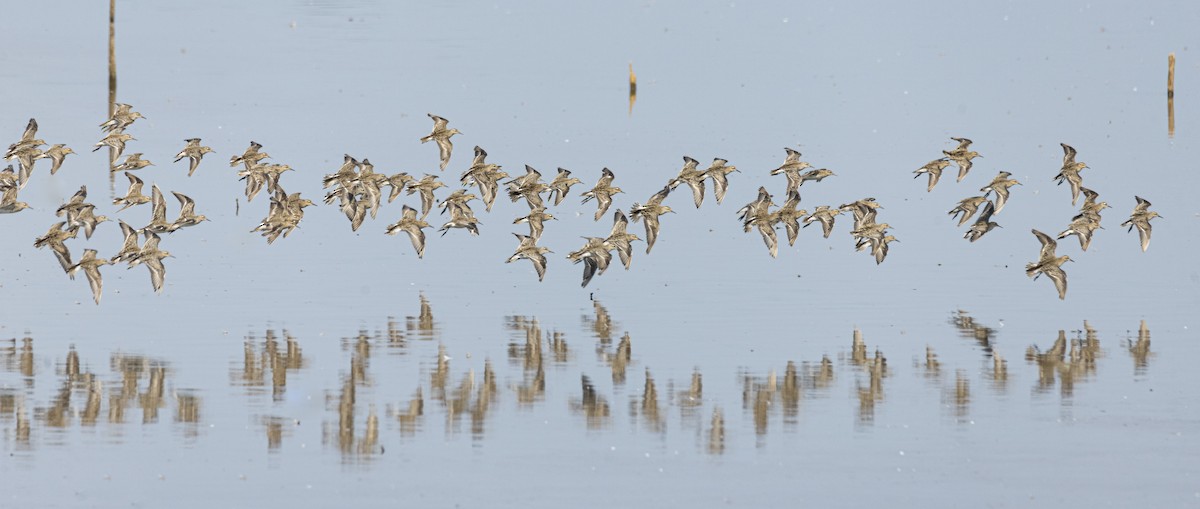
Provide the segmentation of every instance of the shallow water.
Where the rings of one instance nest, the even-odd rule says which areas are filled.
[[[64,142],[78,150],[53,177],[42,162],[22,196],[35,210],[1,217],[0,256],[0,469],[6,506],[87,506],[418,502],[425,506],[775,505],[801,496],[831,505],[969,503],[996,506],[1195,505],[1198,395],[1190,361],[1199,355],[1192,316],[1200,303],[1200,274],[1195,265],[1200,213],[1188,192],[1200,183],[1187,168],[1197,149],[1186,88],[1197,74],[1186,27],[1200,12],[1194,4],[1106,5],[886,6],[637,3],[569,8],[555,3],[397,6],[386,2],[297,2],[274,6],[219,2],[201,6],[122,3],[117,12],[118,99],[143,112],[126,153],[143,152],[158,165],[138,172],[145,181],[190,195],[212,222],[169,235],[166,288],[155,296],[142,268],[104,267],[104,303],[94,306],[84,280],[63,278],[51,253],[31,248],[59,204],[85,183],[101,213],[114,213],[103,152],[89,152],[107,108],[106,11],[51,5],[59,22],[9,26],[0,132],[14,141],[31,115],[48,143]],[[270,245],[250,231],[266,213],[266,197],[247,203],[226,158],[258,140],[274,161],[294,166],[282,185],[317,201],[321,176],[339,167],[343,153],[370,158],[380,172],[438,173],[426,112],[442,115],[462,131],[443,179],[453,185],[478,143],[512,175],[528,163],[550,176],[562,165],[590,186],[605,166],[617,173],[617,209],[643,201],[678,172],[683,155],[737,164],[725,202],[694,209],[681,188],[651,256],[638,243],[631,270],[614,267],[580,290],[580,269],[563,258],[587,236],[607,234],[609,221],[592,222],[593,204],[556,206],[542,242],[555,251],[542,284],[527,261],[505,265],[527,206],[499,199],[476,236],[431,233],[425,259],[417,260],[407,239],[381,234],[415,196],[388,205],[355,233],[335,206],[311,207],[297,232]],[[801,187],[805,209],[875,196],[900,241],[881,265],[853,249],[844,215],[829,240],[809,229],[771,260],[756,233],[742,233],[733,212],[765,185],[782,201],[783,177],[770,177],[786,145],[838,176]],[[1039,248],[1029,229],[1060,232],[1074,212],[1067,189],[1050,181],[1061,162],[1060,141],[1072,144],[1089,166],[1084,181],[1113,206],[1088,252],[1066,238],[1070,291],[1060,302],[1049,281],[1030,281],[1021,271]],[[987,237],[970,244],[944,213],[1003,169],[1022,181]],[[931,193],[910,172],[952,146],[949,136],[968,136],[984,156],[962,184],[945,177]],[[1121,227],[1137,194],[1162,214],[1147,252]],[[1177,54],[1176,133],[1168,135],[1162,81],[1167,53]],[[193,177],[170,159],[191,136],[214,148]],[[107,224],[67,245],[115,253],[121,233]],[[638,77],[637,102],[629,109],[627,74],[631,60]],[[118,216],[139,227],[150,213],[141,206]],[[15,19],[37,16],[32,5],[14,7]]]

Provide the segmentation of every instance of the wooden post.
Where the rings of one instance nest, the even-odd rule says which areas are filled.
[[[1174,109],[1173,105],[1174,87],[1175,61],[1175,56],[1173,52],[1168,55],[1168,82],[1167,87],[1168,109],[1168,136],[1173,138],[1175,129]]]

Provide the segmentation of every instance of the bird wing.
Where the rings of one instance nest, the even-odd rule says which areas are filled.
[[[96,305],[100,304],[102,289],[102,278],[97,265],[88,265],[83,268],[85,274],[89,282]]]
[[[161,292],[165,278],[165,267],[163,264],[161,259],[156,257],[150,257],[144,261],[149,271],[151,282],[155,292]]]
[[[1057,244],[1055,240],[1048,235],[1035,229],[1031,229],[1032,233],[1038,238],[1042,245],[1041,251],[1039,257],[1039,263],[1043,260],[1055,257],[1055,252]]]
[[[436,139],[439,148],[440,158],[441,160],[440,169],[444,171],[448,164],[451,156],[451,152],[453,147],[452,143],[448,137],[440,137]]]

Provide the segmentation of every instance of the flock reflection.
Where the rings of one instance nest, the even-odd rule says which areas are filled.
[[[368,462],[392,448],[434,433],[468,436],[478,446],[483,444],[498,413],[567,411],[571,425],[590,432],[630,432],[665,436],[672,433],[695,434],[698,451],[719,456],[730,449],[729,433],[750,434],[759,448],[775,433],[798,430],[810,401],[847,401],[859,428],[870,428],[892,402],[888,387],[907,382],[932,389],[951,421],[969,422],[973,404],[1009,392],[1014,379],[1030,387],[1034,398],[1056,393],[1066,405],[1079,386],[1097,377],[1102,358],[1115,352],[1132,360],[1135,376],[1144,376],[1154,360],[1147,324],[1127,333],[1115,350],[1103,350],[1099,333],[1086,320],[1078,330],[1063,329],[1025,348],[1027,372],[1011,379],[1008,363],[994,347],[1000,329],[976,322],[965,310],[951,313],[947,322],[983,356],[979,366],[955,366],[941,358],[932,344],[922,352],[892,352],[912,356],[911,370],[896,366],[858,330],[851,331],[847,350],[808,361],[786,360],[779,369],[740,368],[741,412],[748,426],[728,423],[730,386],[714,395],[705,391],[705,374],[697,369],[678,378],[662,377],[635,356],[635,332],[623,329],[597,300],[591,313],[582,317],[581,329],[561,330],[530,316],[507,316],[502,323],[507,335],[504,361],[455,357],[427,299],[422,295],[414,314],[402,318],[390,317],[374,331],[367,327],[340,339],[341,369],[316,371],[300,340],[286,329],[247,333],[240,356],[232,355],[228,383],[239,391],[232,403],[248,408],[253,429],[262,430],[266,451],[279,452],[309,425],[319,426],[322,445],[348,462]],[[40,352],[33,337],[0,340],[0,439],[8,453],[70,443],[73,429],[98,428],[117,445],[138,426],[166,425],[183,440],[204,440],[206,398],[203,391],[174,383],[175,370],[167,359],[113,352],[104,367],[82,359],[73,346],[58,352]],[[328,378],[334,385],[308,393],[289,394],[289,382],[301,376],[308,384]],[[298,399],[314,401],[317,423],[288,403]],[[395,370],[414,369],[410,385],[396,384]]]

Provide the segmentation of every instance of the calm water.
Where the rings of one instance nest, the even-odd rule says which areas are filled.
[[[0,494],[6,506],[211,506],[413,502],[429,506],[744,506],[814,499],[831,506],[1187,506],[1199,501],[1195,311],[1200,303],[1200,211],[1188,191],[1197,187],[1194,84],[1197,74],[1191,31],[1200,8],[1190,3],[887,6],[643,3],[567,6],[554,3],[392,5],[388,2],[209,3],[203,6],[127,1],[117,13],[118,98],[144,114],[125,153],[142,152],[158,165],[138,172],[147,183],[189,194],[212,222],[163,238],[171,253],[163,294],[153,294],[145,270],[104,267],[104,304],[94,306],[85,280],[63,278],[53,255],[30,245],[54,221],[53,210],[85,183],[101,214],[115,215],[104,152],[90,152],[107,110],[107,8],[69,4],[12,6],[14,20],[56,15],[56,23],[13,23],[1,48],[0,139],[17,140],[29,116],[39,119],[39,137],[78,150],[53,177],[42,161],[21,197],[35,209],[0,218]],[[454,190],[476,144],[514,176],[528,163],[549,176],[566,166],[590,188],[604,166],[617,174],[616,209],[643,201],[679,171],[682,155],[737,164],[725,202],[694,209],[685,188],[673,196],[652,256],[636,244],[632,269],[614,267],[584,288],[565,254],[610,227],[572,197],[556,208],[541,242],[555,251],[542,284],[527,261],[505,265],[527,206],[499,199],[476,236],[431,233],[425,259],[418,260],[406,238],[381,234],[415,196],[393,202],[355,233],[336,207],[310,207],[298,231],[270,246],[251,230],[267,212],[265,196],[248,203],[227,158],[257,140],[276,161],[296,168],[281,183],[315,201],[345,153],[371,159],[379,172],[437,173],[437,148],[416,142],[430,129],[429,111],[462,130],[444,179]],[[767,175],[783,161],[785,145],[838,175],[801,188],[806,209],[874,196],[899,239],[882,265],[854,250],[844,215],[828,240],[810,228],[772,260],[756,233],[743,233],[733,213],[766,185],[782,203],[783,178]],[[1030,227],[1056,234],[1074,215],[1067,189],[1051,182],[1061,163],[1060,141],[1078,148],[1086,184],[1112,205],[1088,253],[1066,238],[1070,292],[1059,302],[1050,282],[1025,278],[1022,266],[1038,254]],[[972,244],[944,213],[1004,169],[1021,181],[988,236]],[[968,136],[983,156],[962,184],[946,177],[931,194],[910,172],[952,146],[949,136]],[[1121,227],[1138,194],[1161,212],[1148,253]],[[171,158],[193,136],[215,148],[192,178]],[[1163,81],[1168,52],[1178,55],[1175,136],[1168,136]],[[122,236],[111,222],[67,245],[115,254]],[[638,101],[630,109],[627,76],[631,61],[638,77]],[[135,227],[148,221],[147,206],[118,214]]]

